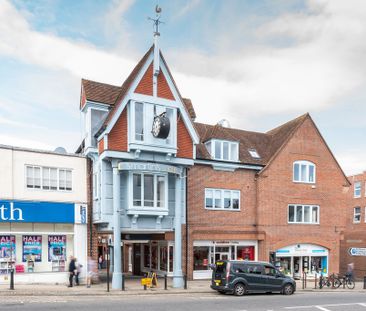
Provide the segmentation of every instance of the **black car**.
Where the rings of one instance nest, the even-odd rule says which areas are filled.
[[[267,262],[239,261],[224,260],[222,261],[217,261],[213,268],[211,288],[221,293],[229,293],[241,296],[249,292],[279,292],[285,295],[290,295],[294,293],[296,289],[296,282],[290,277],[284,275],[280,272],[271,264]]]

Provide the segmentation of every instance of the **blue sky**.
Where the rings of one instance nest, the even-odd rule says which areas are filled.
[[[182,94],[192,100],[198,115],[198,121],[213,124],[224,118],[228,119],[233,127],[256,131],[266,131],[309,111],[347,175],[366,171],[366,146],[364,137],[366,133],[366,52],[366,2],[361,0],[311,0],[307,1],[293,0],[262,1],[238,0],[161,0],[157,1],[139,0],[31,0],[2,0],[0,4],[0,119],[0,143],[47,149],[63,146],[72,153],[81,141],[79,105],[80,79],[86,78],[119,86],[152,43],[152,25],[147,16],[153,17],[156,2],[162,7],[161,48]]]

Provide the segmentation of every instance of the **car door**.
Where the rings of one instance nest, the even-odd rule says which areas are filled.
[[[282,274],[277,271],[273,266],[269,265],[265,265],[264,268],[264,276],[266,280],[266,290],[271,291],[280,291],[281,289],[283,278],[282,279]]]
[[[253,291],[261,291],[266,290],[266,280],[263,274],[264,270],[262,265],[258,264],[248,264],[247,267],[247,272],[245,275],[248,285],[248,290]]]

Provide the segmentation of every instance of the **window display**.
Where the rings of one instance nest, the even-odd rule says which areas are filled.
[[[42,236],[23,235],[22,239],[23,245],[22,244],[23,249],[22,260],[24,262],[32,261],[33,262],[41,262],[42,260]]]
[[[59,260],[66,260],[66,235],[52,235],[48,236],[48,261]]]

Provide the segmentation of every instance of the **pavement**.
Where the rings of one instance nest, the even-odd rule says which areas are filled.
[[[208,294],[216,292],[210,289],[210,280],[196,280],[187,282],[187,289],[175,288],[172,287],[172,279],[168,278],[168,286],[166,291],[164,288],[164,279],[158,279],[158,286],[144,290],[139,279],[133,278],[135,279],[126,279],[125,286],[125,291],[117,290],[110,288],[109,293],[107,290],[107,283],[103,282],[98,284],[94,284],[88,289],[85,284],[83,284],[69,288],[66,282],[63,284],[14,284],[14,290],[10,290],[9,284],[5,285],[5,284],[0,285],[0,296],[112,296],[135,295],[150,295],[189,294]],[[302,281],[297,281],[297,293],[306,292],[366,292],[363,288],[363,282],[357,282],[354,290],[341,288],[335,289],[324,287],[323,289],[315,288],[315,280],[308,280],[305,288],[304,289]]]

